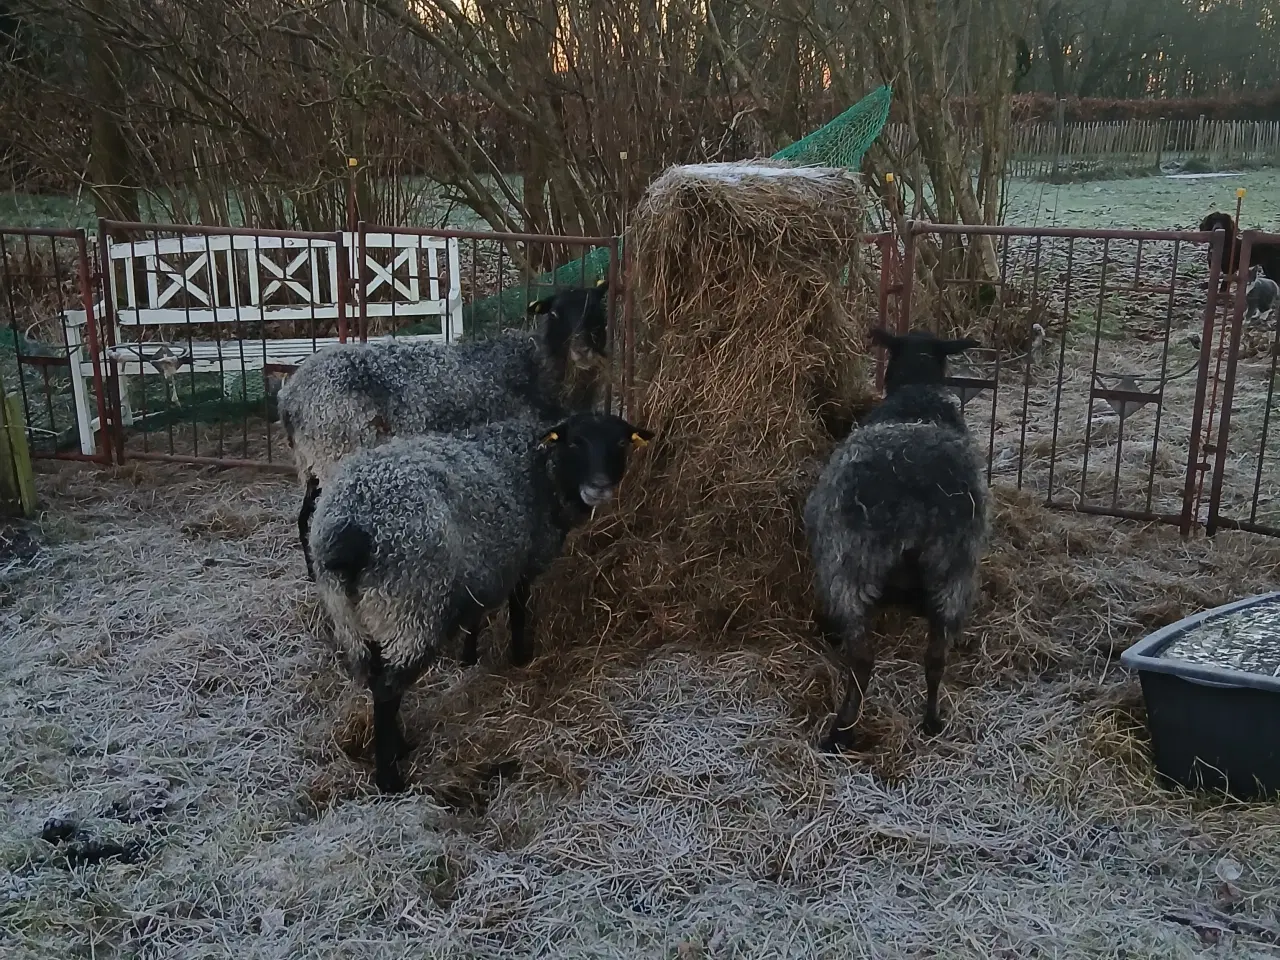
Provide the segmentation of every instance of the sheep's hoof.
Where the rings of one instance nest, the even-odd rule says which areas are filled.
[[[397,770],[393,768],[385,771],[378,771],[375,775],[375,782],[379,790],[385,794],[398,794],[404,792],[407,788],[407,784],[402,774]]]
[[[510,653],[510,663],[514,666],[520,668],[528,666],[534,658],[534,654],[532,649],[521,648],[517,650],[513,649]]]
[[[946,728],[946,720],[939,716],[926,716],[922,720],[921,728],[924,734],[929,737],[935,737],[943,733]]]
[[[856,731],[852,728],[842,729],[833,725],[827,735],[819,741],[818,748],[822,753],[835,754],[852,749],[856,746],[858,739]]]

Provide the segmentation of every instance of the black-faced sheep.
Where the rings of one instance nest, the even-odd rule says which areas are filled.
[[[530,587],[560,553],[567,534],[611,498],[625,474],[631,449],[645,445],[653,434],[612,415],[577,413],[558,423],[524,418],[484,425],[463,432],[400,438],[347,457],[332,474],[317,502],[310,539],[322,601],[334,621],[334,644],[352,675],[369,687],[373,702],[376,780],[381,790],[395,792],[404,786],[396,761],[409,749],[398,722],[402,694],[460,631],[473,637],[486,613],[507,601],[511,620],[511,660],[527,664],[533,652],[527,626]]]
[[[607,344],[607,281],[590,288],[565,290],[529,304],[529,312],[546,317],[538,334],[512,333],[460,344],[347,343],[326,347],[304,361],[279,391],[277,406],[304,493],[298,519],[299,535],[309,578],[315,578],[308,546],[308,528],[317,497],[326,477],[341,459],[359,449],[376,446],[393,437],[464,428],[531,413],[554,418],[573,410],[590,409],[597,401]]]
[[[1226,237],[1221,268],[1220,291],[1227,290],[1230,280],[1238,274],[1241,243],[1237,236],[1237,226],[1234,220],[1229,214],[1222,212],[1213,212],[1202,220],[1199,230],[1206,232],[1222,229],[1226,232]],[[1269,243],[1256,243],[1251,247],[1250,266],[1262,266],[1266,275],[1275,278],[1280,278],[1280,245]],[[1210,264],[1212,257],[1211,249],[1207,254]]]
[[[885,373],[885,398],[833,453],[805,506],[804,521],[814,568],[820,630],[833,645],[843,643],[846,692],[822,747],[829,750],[854,744],[854,732],[877,655],[869,630],[871,615],[882,605],[901,605],[929,622],[929,639],[924,661],[927,695],[923,727],[930,736],[944,729],[937,702],[949,647],[962,631],[975,601],[977,568],[986,538],[988,505],[983,462],[968,433],[958,401],[943,385],[948,357],[979,346],[975,340],[942,340],[921,331],[898,337],[876,329],[871,337],[889,352]]]

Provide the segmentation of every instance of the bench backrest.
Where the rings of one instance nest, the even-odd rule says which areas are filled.
[[[364,269],[358,269],[358,235],[348,232],[341,242],[316,238],[229,234],[191,235],[150,240],[109,243],[110,284],[118,326],[129,327],[272,321],[332,321],[344,316],[349,325],[349,336],[357,336],[355,321],[360,315],[360,298],[367,318],[403,317],[408,323],[439,316],[441,328],[439,338],[453,340],[462,334],[462,304],[457,240],[444,238],[370,233],[364,237]],[[345,256],[347,272],[361,284],[354,297],[341,292],[339,262]]]

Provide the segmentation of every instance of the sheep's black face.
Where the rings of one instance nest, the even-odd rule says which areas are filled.
[[[608,283],[606,279],[591,288],[563,290],[530,304],[529,309],[532,314],[546,316],[545,338],[548,349],[553,356],[572,360],[579,365],[589,365],[594,359],[607,357],[607,307]]]
[[[630,452],[646,445],[654,437],[652,432],[632,425],[618,416],[595,414],[574,414],[544,435],[540,444],[552,459],[552,476],[566,499],[577,499],[584,507],[593,508],[608,502],[625,475]]]
[[[1234,234],[1235,226],[1233,219],[1230,215],[1222,212],[1215,212],[1206,216],[1202,221],[1199,228],[1203,232],[1211,232],[1217,229],[1223,229],[1230,235]]]
[[[888,350],[888,358],[885,371],[885,390],[887,395],[901,387],[913,384],[935,385],[943,383],[947,375],[947,362],[949,357],[980,346],[975,339],[944,340],[924,331],[911,331],[905,335],[892,335],[880,329],[871,330],[872,341]]]

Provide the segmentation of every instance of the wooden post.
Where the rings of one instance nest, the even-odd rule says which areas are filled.
[[[359,163],[358,158],[348,156],[347,163],[348,172],[347,183],[347,232],[355,232],[362,213],[359,209],[357,194],[357,170]]]
[[[1065,112],[1066,100],[1060,98],[1057,102],[1055,110],[1055,118],[1056,138],[1053,172],[1053,180],[1057,180],[1060,174],[1062,152],[1064,148],[1065,124]]]
[[[18,395],[8,395],[0,380],[0,506],[26,517],[32,516],[36,509],[36,500],[33,470]]]
[[[1155,153],[1155,168],[1157,172],[1161,169],[1162,161],[1162,155],[1166,136],[1165,117],[1159,117],[1157,123]]]

